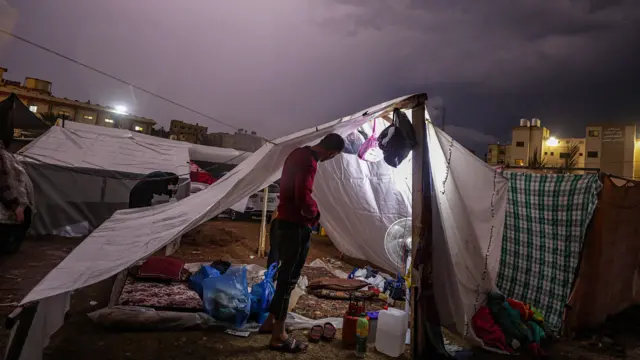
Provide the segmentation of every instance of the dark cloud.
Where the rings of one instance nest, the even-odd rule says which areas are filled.
[[[435,122],[440,114],[434,107],[446,108],[447,121],[463,142],[481,152],[487,139],[507,140],[511,127],[522,117],[538,117],[553,130],[571,136],[581,135],[586,123],[600,121],[633,121],[640,110],[637,65],[640,56],[640,2],[633,0],[556,0],[552,1],[512,0],[408,0],[386,1],[339,0],[258,2],[193,0],[185,3],[166,0],[138,1],[58,0],[54,3],[31,0],[8,1],[16,15],[11,18],[17,33],[179,102],[271,138],[315,125],[406,93],[426,92],[441,105],[431,107]],[[124,102],[140,115],[154,117],[165,126],[172,117],[207,124],[214,130],[228,130],[210,121],[181,110],[13,40],[8,44],[0,35],[0,61],[15,77],[34,76],[53,80],[57,95],[108,104]],[[10,23],[0,7],[0,26]]]

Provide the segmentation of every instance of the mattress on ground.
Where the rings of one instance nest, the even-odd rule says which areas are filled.
[[[124,286],[118,301],[118,305],[139,306],[149,307],[154,309],[180,311],[204,311],[204,306],[202,301],[196,292],[188,288],[187,284],[174,282],[168,283],[139,281],[129,277]]]

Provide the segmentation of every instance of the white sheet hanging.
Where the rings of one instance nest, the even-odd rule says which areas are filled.
[[[471,325],[471,319],[479,307],[485,304],[487,292],[496,290],[497,273],[499,266],[507,196],[508,183],[505,178],[439,129],[427,123],[427,138],[433,186],[432,192],[434,237],[433,242],[434,263],[433,272],[434,291],[442,325],[450,330],[462,335],[471,343],[482,346],[482,342],[476,337]]]

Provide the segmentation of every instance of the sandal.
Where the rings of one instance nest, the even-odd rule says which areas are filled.
[[[331,341],[335,339],[337,330],[335,326],[332,323],[328,322],[323,325],[322,339],[326,341]]]
[[[307,350],[308,346],[305,342],[299,341],[292,337],[290,337],[278,344],[274,344],[270,343],[269,345],[269,349],[275,351],[285,353],[289,353],[293,354],[303,352]]]
[[[323,327],[319,325],[315,325],[310,329],[309,334],[309,340],[312,342],[319,342],[324,336],[324,331]]]

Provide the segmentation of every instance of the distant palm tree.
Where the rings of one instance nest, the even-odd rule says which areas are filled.
[[[580,148],[579,144],[574,142],[575,143],[570,144],[568,154],[564,159],[564,163],[561,167],[565,173],[571,173],[571,170],[577,166]]]
[[[535,148],[532,153],[529,159],[528,164],[528,168],[531,169],[543,169],[546,165],[546,160],[544,157],[540,156],[539,152],[537,148]]]

